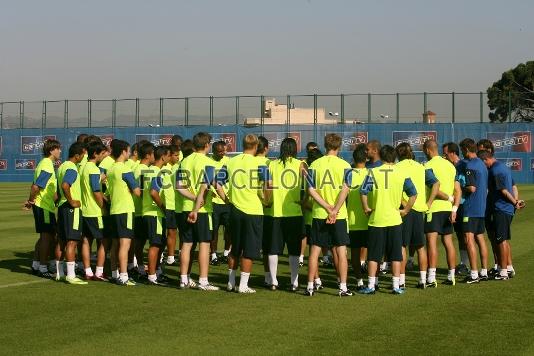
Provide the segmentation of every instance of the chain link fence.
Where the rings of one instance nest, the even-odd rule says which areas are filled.
[[[153,127],[205,125],[209,126],[242,125],[247,126],[313,124],[408,123],[480,123],[489,122],[489,110],[487,94],[483,92],[473,93],[453,93],[376,93],[321,95],[273,95],[251,96],[162,98],[152,99],[105,99],[0,102],[0,128],[5,129],[42,128],[111,127]],[[512,120],[511,105],[508,120]]]

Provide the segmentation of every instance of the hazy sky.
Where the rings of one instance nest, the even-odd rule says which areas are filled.
[[[305,0],[239,1],[25,1],[0,1],[0,100],[20,100],[186,96],[318,94],[376,92],[471,91],[485,90],[507,69],[534,58],[534,1],[332,1]]]

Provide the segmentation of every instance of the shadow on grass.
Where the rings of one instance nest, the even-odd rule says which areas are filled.
[[[0,269],[4,269],[14,273],[29,274],[31,273],[31,263],[33,256],[33,252],[27,252],[25,253],[17,252],[13,255],[17,258],[11,259],[0,260]]]

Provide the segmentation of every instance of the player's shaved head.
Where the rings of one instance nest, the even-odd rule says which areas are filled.
[[[433,152],[437,153],[438,149],[438,146],[436,141],[432,139],[428,139],[430,140],[425,141],[423,145],[423,149],[426,151]]]

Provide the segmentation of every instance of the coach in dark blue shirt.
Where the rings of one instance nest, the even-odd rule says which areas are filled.
[[[479,151],[478,156],[482,160],[489,170],[488,181],[488,211],[490,215],[492,223],[494,244],[497,246],[496,251],[499,267],[499,273],[493,277],[497,280],[506,280],[509,278],[508,266],[511,266],[511,253],[509,241],[511,237],[510,227],[516,208],[520,208],[520,203],[513,195],[513,181],[511,171],[506,165],[496,160],[492,153],[488,151]],[[512,266],[511,272],[514,271]]]
[[[467,138],[460,142],[460,147],[463,155],[466,160],[465,171],[466,184],[464,188],[465,198],[463,208],[462,229],[465,237],[471,268],[471,274],[466,280],[467,283],[477,283],[481,280],[488,280],[488,274],[487,270],[488,262],[488,256],[486,244],[484,237],[485,225],[485,216],[487,192],[488,180],[488,171],[484,163],[477,156],[477,148],[474,140]],[[480,279],[477,267],[477,253],[475,245],[475,241],[479,248],[481,259]]]

